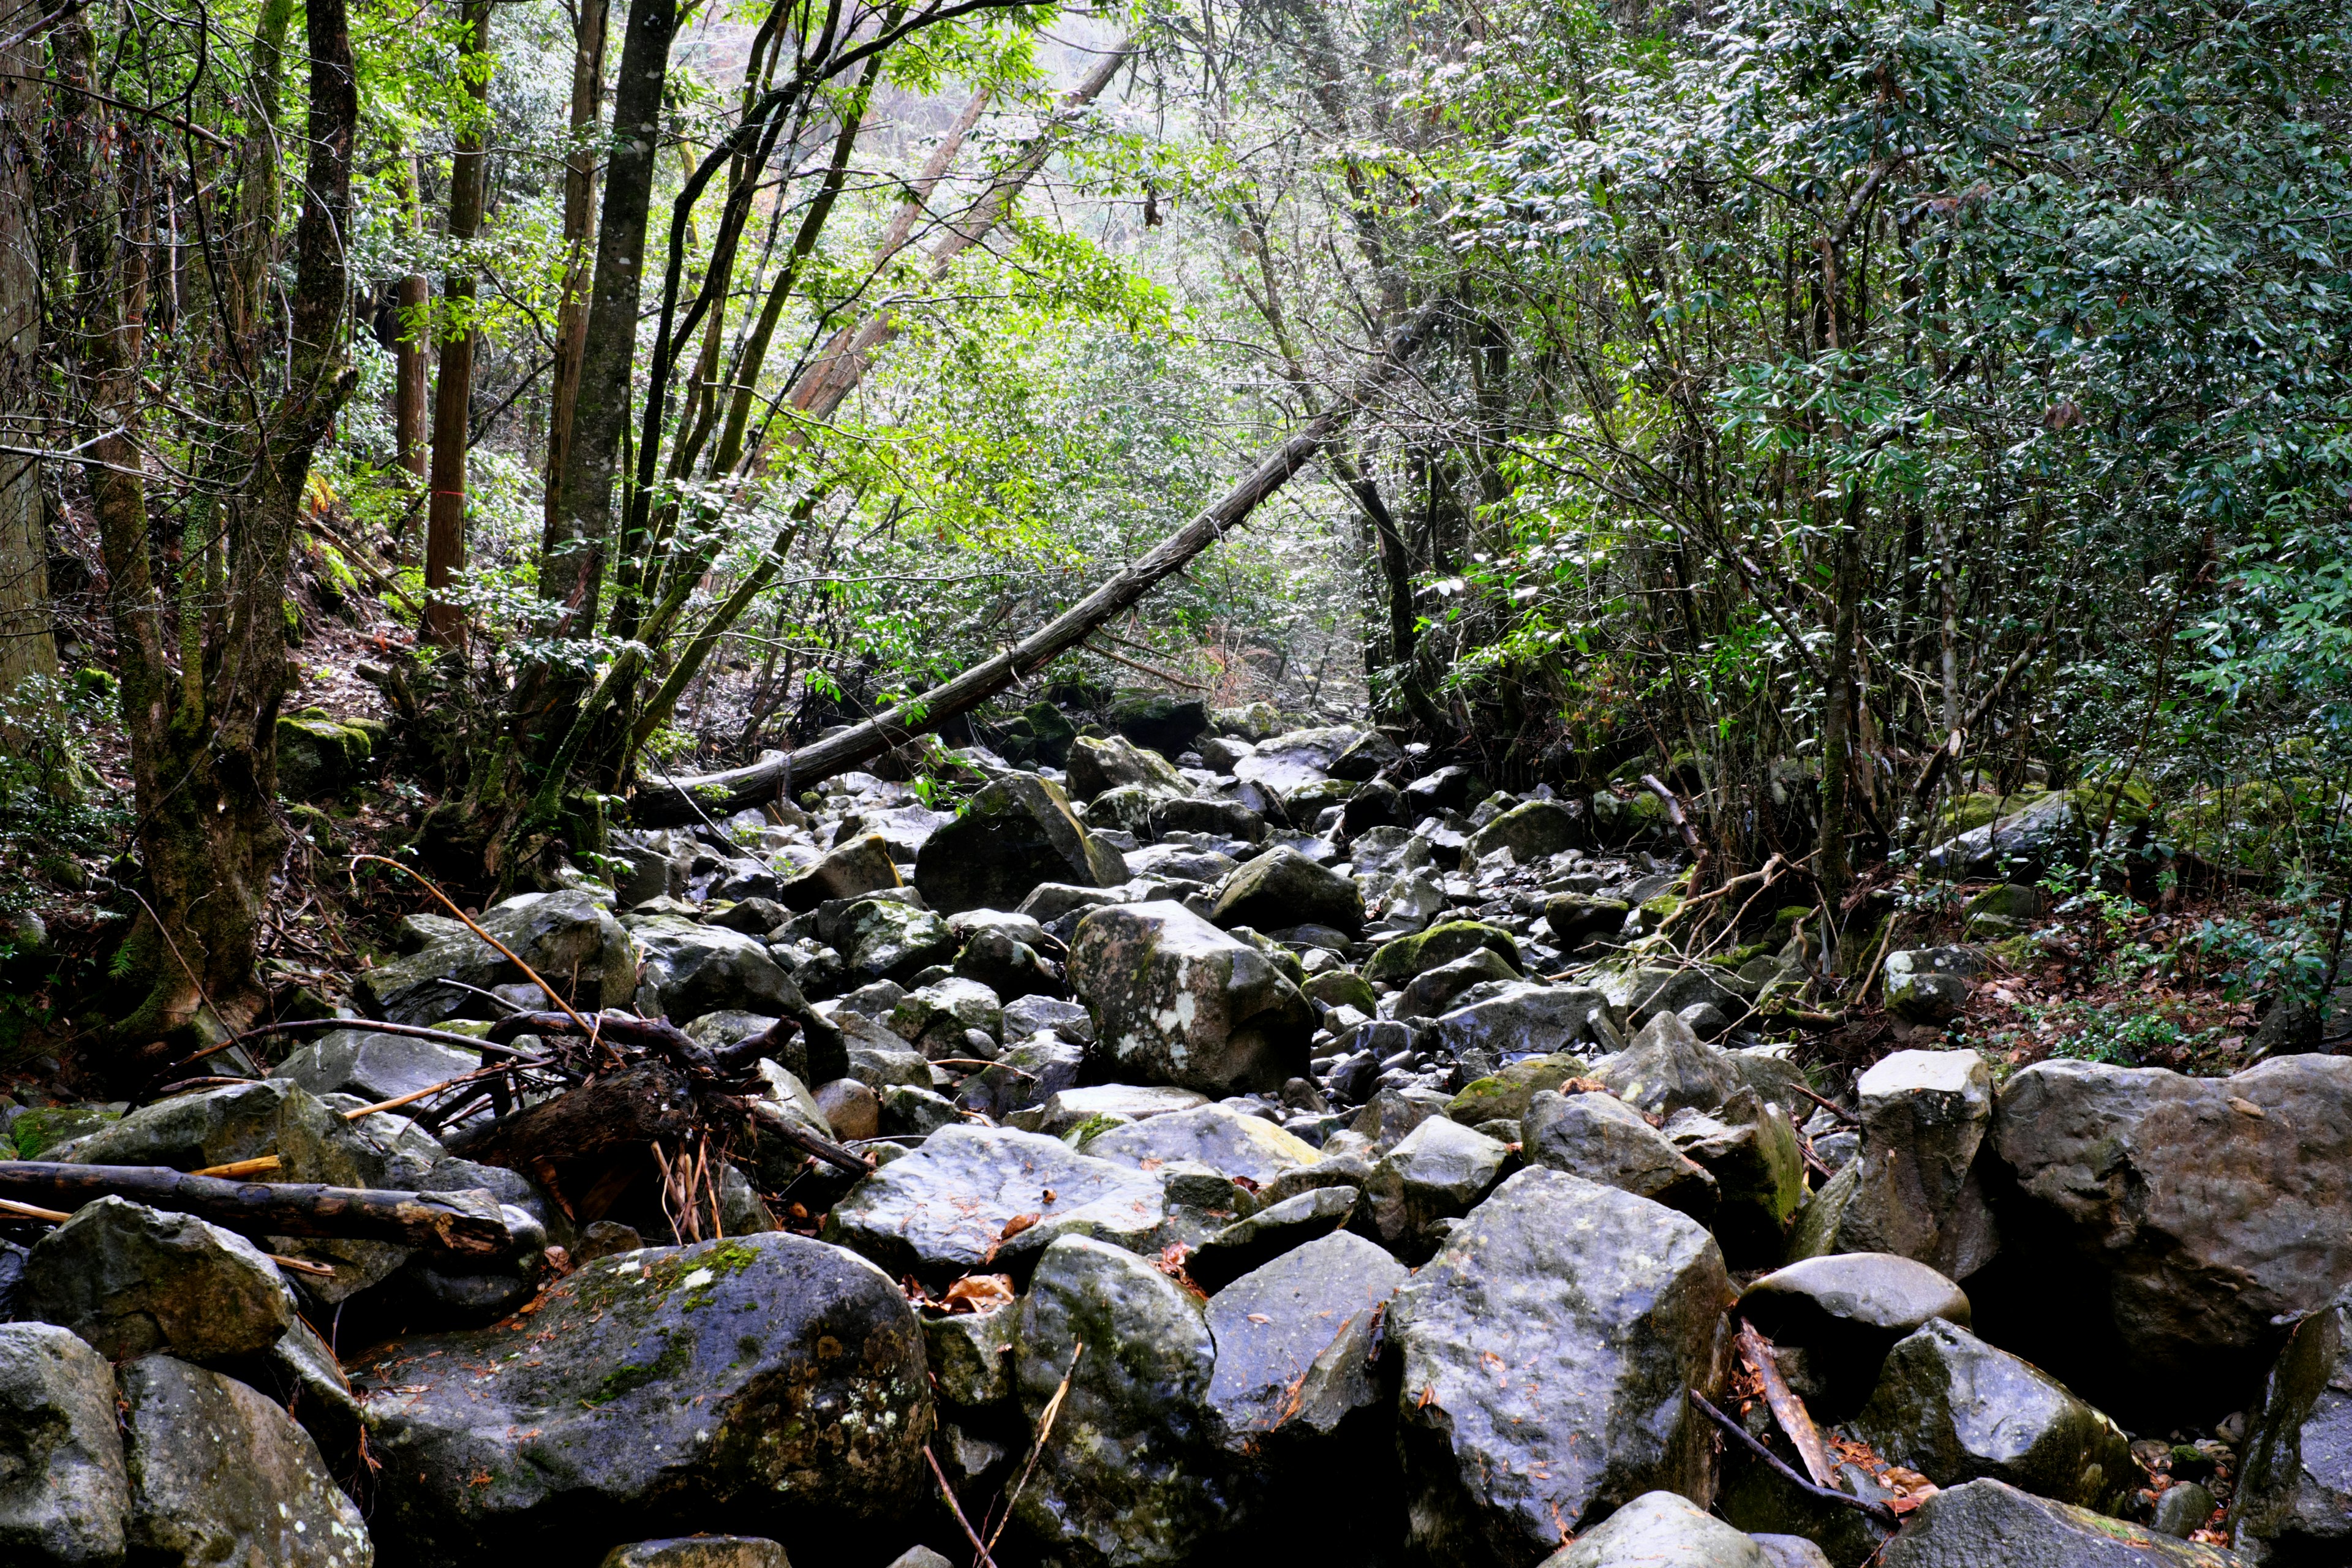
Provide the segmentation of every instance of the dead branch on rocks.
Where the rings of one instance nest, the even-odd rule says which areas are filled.
[[[522,1241],[493,1197],[478,1190],[442,1193],[379,1191],[311,1184],[241,1182],[195,1175],[164,1167],[121,1166],[12,1161],[0,1163],[0,1196],[63,1210],[110,1195],[189,1215],[247,1236],[291,1236],[381,1241],[478,1257],[500,1258],[519,1251]]]

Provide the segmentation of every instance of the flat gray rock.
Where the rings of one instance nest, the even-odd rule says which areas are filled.
[[[1751,1538],[1718,1520],[1677,1493],[1661,1490],[1642,1494],[1611,1515],[1605,1521],[1543,1561],[1541,1568],[1774,1568],[1774,1561]]]
[[[2263,1400],[2245,1443],[2234,1502],[2233,1540],[2243,1552],[2274,1551],[2281,1559],[2352,1560],[2352,1301],[2339,1300],[2304,1320],[2292,1332],[2265,1384]]]
[[[2218,1548],[2189,1543],[2111,1517],[2038,1497],[1997,1480],[1985,1479],[1942,1490],[1924,1503],[1881,1555],[1883,1568],[2247,1568],[2250,1560]]]
[[[1370,1222],[1382,1243],[1414,1258],[1424,1256],[1436,1222],[1468,1214],[1504,1174],[1510,1157],[1508,1148],[1497,1140],[1441,1116],[1433,1116],[1413,1129],[1373,1165],[1364,1189]]]
[[[117,1413],[115,1379],[106,1359],[67,1329],[43,1322],[0,1323],[0,1561],[32,1568],[64,1568],[121,1563],[130,1499]]]
[[[1223,1287],[1210,1301],[1207,1319],[1215,1342],[1216,1363],[1209,1396],[1233,1445],[1267,1435],[1285,1437],[1330,1435],[1349,1414],[1372,1403],[1381,1393],[1369,1367],[1379,1309],[1410,1273],[1382,1249],[1356,1236],[1339,1232],[1311,1241]]]
[[[1624,1190],[1690,1215],[1704,1225],[1712,1221],[1717,1204],[1717,1180],[1633,1109],[1610,1094],[1539,1091],[1530,1098],[1521,1121],[1523,1155],[1528,1163]]]
[[[1150,1118],[1098,1134],[1084,1145],[1087,1154],[1146,1170],[1181,1161],[1198,1162],[1229,1176],[1242,1177],[1263,1185],[1289,1172],[1313,1165],[1321,1160],[1321,1152],[1272,1122],[1221,1104],[1210,1104]]]
[[[212,1360],[265,1352],[285,1334],[293,1315],[291,1296],[278,1267],[245,1238],[187,1215],[158,1211],[110,1195],[87,1204],[35,1246],[26,1261],[19,1310],[27,1316],[71,1330],[109,1359],[120,1362],[167,1350],[190,1360]]]
[[[372,1105],[436,1086],[480,1067],[480,1056],[439,1042],[359,1030],[337,1031],[290,1054],[270,1075],[299,1085],[316,1096],[347,1092]]]

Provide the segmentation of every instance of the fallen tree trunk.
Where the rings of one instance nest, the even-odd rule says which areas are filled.
[[[700,1127],[687,1075],[665,1062],[646,1061],[597,1077],[570,1092],[508,1115],[478,1130],[464,1130],[446,1141],[451,1152],[467,1160],[541,1175],[548,1167],[561,1171],[583,1162],[603,1163],[656,1141],[690,1139]]]
[[[711,774],[667,779],[660,787],[642,786],[630,805],[632,821],[652,826],[681,824],[772,800],[794,784],[822,779],[882,754],[982,702],[1069,650],[1241,523],[1316,455],[1368,398],[1419,350],[1444,313],[1443,300],[1430,303],[1402,327],[1354,385],[1275,449],[1221,499],[1116,577],[1020,643],[944,683],[831,738],[737,769]]]
[[[89,1165],[60,1163],[0,1161],[0,1197],[68,1211],[101,1197],[117,1196],[152,1206],[191,1215],[245,1236],[283,1236],[379,1241],[476,1257],[502,1258],[521,1245],[495,1199],[481,1190],[434,1193],[365,1190],[302,1184],[247,1183],[191,1174],[163,1167]]]

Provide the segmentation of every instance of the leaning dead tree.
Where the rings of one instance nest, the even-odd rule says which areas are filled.
[[[1242,523],[1333,438],[1376,392],[1419,352],[1444,314],[1444,301],[1425,305],[1393,335],[1373,362],[1347,391],[1275,448],[1219,500],[1126,570],[1013,647],[950,679],[836,735],[747,766],[711,774],[671,779],[659,787],[643,786],[632,801],[632,820],[655,826],[689,822],[699,813],[728,812],[775,798],[796,784],[822,779],[882,754],[979,704],[1066,653]]]

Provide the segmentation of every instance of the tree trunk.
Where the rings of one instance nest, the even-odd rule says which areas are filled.
[[[404,274],[396,289],[400,332],[396,349],[395,437],[399,463],[420,480],[426,479],[428,456],[426,431],[427,384],[430,374],[429,281],[422,272]],[[412,235],[421,236],[421,172],[413,154],[407,161],[409,167],[405,203]]]
[[[0,52],[0,416],[7,445],[39,448],[46,426],[39,405],[41,329],[33,172],[41,159],[42,43],[28,32]],[[47,580],[47,542],[37,460],[20,457],[0,457],[0,696],[5,696],[27,676],[53,676],[58,668]]]
[[[425,637],[432,643],[449,647],[464,641],[465,613],[441,596],[464,563],[467,466],[474,356],[479,336],[471,324],[477,284],[463,256],[453,256],[442,290],[449,319],[441,331],[440,373],[436,385],[425,566]],[[468,71],[475,116],[457,136],[453,168],[447,235],[455,246],[470,242],[478,231],[485,205],[488,73],[486,58],[479,72]],[[463,18],[469,58],[488,55],[490,0],[466,0]]]
[[[576,36],[570,119],[572,148],[565,160],[563,225],[566,261],[558,316],[547,451],[543,557],[553,553],[560,542],[556,533],[560,484],[569,454],[589,311],[588,291],[592,247],[596,229],[595,200],[599,158],[592,142],[601,116],[604,59],[608,31],[609,0],[581,0]]]
[[[1832,587],[1834,605],[1832,644],[1824,683],[1821,767],[1821,839],[1815,865],[1816,879],[1832,901],[1843,892],[1851,875],[1846,842],[1851,791],[1854,674],[1861,579],[1864,569],[1862,533],[1865,510],[1860,481],[1854,480],[1846,499],[1843,531],[1837,546]]]

